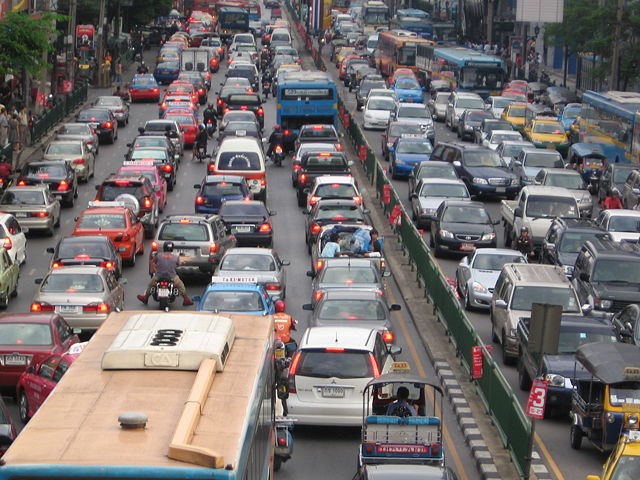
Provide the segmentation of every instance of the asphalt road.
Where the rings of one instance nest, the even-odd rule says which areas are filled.
[[[47,247],[54,246],[60,237],[71,234],[75,219],[95,195],[94,185],[121,166],[126,147],[146,120],[158,118],[158,106],[153,103],[136,103],[131,106],[130,125],[119,130],[119,140],[113,145],[102,145],[96,163],[95,179],[79,187],[79,196],[73,209],[64,209],[61,225],[54,238],[28,236],[28,263],[22,267],[18,298],[12,299],[7,312],[27,312],[36,289],[34,279],[45,275],[49,268],[50,255],[44,253]],[[301,310],[301,305],[308,302],[311,294],[310,279],[305,275],[311,264],[304,240],[304,218],[301,209],[297,207],[295,193],[290,184],[290,161],[286,160],[282,169],[268,165],[268,207],[278,213],[274,218],[275,246],[281,257],[291,261],[287,277],[287,311],[299,320],[298,338],[306,327],[308,313]],[[296,427],[294,433],[295,452],[293,458],[284,465],[277,477],[285,479],[319,479],[336,478],[351,479],[355,471],[360,429],[318,428]],[[460,480],[474,480],[479,478],[473,459],[465,443],[449,404],[444,401],[445,449],[448,464],[457,472]],[[169,201],[164,214],[193,213],[195,193],[192,185],[200,182],[205,173],[205,165],[190,162],[191,151],[187,151],[178,169],[178,183],[174,192],[169,192]],[[436,378],[422,345],[416,341],[419,337],[403,304],[403,311],[394,312],[393,324],[398,344],[404,347],[405,353],[400,357],[431,377]],[[136,267],[125,268],[124,275],[128,282],[126,288],[126,308],[139,309],[141,305],[134,295],[142,293],[148,281],[147,264],[150,240],[145,242],[145,255],[139,258]],[[270,134],[276,118],[275,101],[270,97],[265,106],[265,135]],[[190,295],[201,294],[205,285],[201,280],[193,281],[185,280]],[[391,278],[388,285],[391,302],[402,304],[402,296]],[[213,101],[224,74],[222,70],[214,75],[209,98]],[[13,398],[5,398],[14,420],[19,424],[16,406]],[[91,89],[90,99],[102,94],[110,94],[111,90]],[[153,65],[154,52],[144,52],[148,64]],[[151,298],[149,308],[155,307]]]
[[[599,474],[607,457],[593,447],[585,440],[580,451],[573,450],[569,443],[569,433],[570,425],[568,415],[556,415],[536,423],[538,450],[552,473],[559,479],[578,479],[590,474]],[[329,61],[328,52],[324,52],[324,62],[338,83],[345,106],[361,127],[363,123],[363,112],[357,112],[355,106],[355,94],[350,92],[338,81],[337,70]],[[502,365],[500,345],[495,344],[493,356],[502,367],[502,371],[522,405],[526,406],[528,392],[521,391],[518,386],[517,369],[512,366]],[[485,343],[492,345],[491,326],[488,311],[482,312],[467,312],[468,317]],[[369,144],[376,154],[378,160],[385,168],[389,164],[383,160],[380,135],[382,131],[363,130]],[[443,273],[452,279],[455,279],[455,271],[462,257],[448,256],[437,260]],[[457,134],[447,128],[444,123],[435,122],[436,142],[458,142]],[[411,205],[409,198],[408,184],[406,180],[391,180],[406,209],[411,212]],[[500,199],[482,199],[493,221],[501,220],[500,207]],[[498,247],[504,247],[504,230],[502,224],[496,227]],[[424,240],[429,245],[429,232],[425,230]],[[597,206],[593,214],[597,217]],[[594,197],[594,206],[598,199]]]

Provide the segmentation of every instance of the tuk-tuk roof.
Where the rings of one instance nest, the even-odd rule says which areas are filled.
[[[570,147],[575,153],[577,155],[582,157],[587,156],[599,156],[607,160],[607,157],[603,149],[603,145],[599,143],[587,142],[581,142],[579,143],[575,143]]]
[[[441,388],[428,378],[416,375],[403,373],[386,373],[388,374],[383,374],[376,378],[370,380],[365,388],[368,388],[377,385],[392,383],[407,383],[426,384],[437,390],[442,395],[443,393]]]
[[[583,345],[579,347],[576,353],[576,360],[584,366],[586,370],[605,384],[612,384],[621,382],[638,380],[640,377],[640,351],[637,345],[623,343],[601,342],[596,342]]]

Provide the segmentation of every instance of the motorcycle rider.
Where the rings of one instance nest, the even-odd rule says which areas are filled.
[[[535,255],[532,239],[529,234],[529,229],[526,227],[522,227],[518,238],[516,242],[516,249],[527,257],[529,258]]]
[[[199,129],[193,149],[192,160],[195,160],[198,150],[202,149],[205,156],[207,153],[207,149],[208,135],[205,128],[205,124],[199,124]]]
[[[130,102],[130,97],[128,91],[128,86],[129,85],[125,84],[125,90],[121,90],[121,86],[117,86],[115,91],[113,92],[113,96],[117,96],[121,98],[126,102]]]
[[[194,304],[187,293],[184,284],[177,274],[177,268],[180,263],[179,257],[172,253],[174,246],[173,242],[168,241],[163,244],[163,252],[158,254],[152,259],[151,268],[154,274],[148,287],[143,295],[137,295],[138,300],[147,305],[152,288],[156,286],[160,279],[170,278],[176,288],[178,288],[180,294],[183,298],[183,306],[189,306]]]
[[[139,66],[138,65],[137,72],[139,74],[148,74],[149,72],[149,70],[147,66],[143,60]]]
[[[216,110],[214,107],[213,103],[208,103],[207,108],[203,112],[203,121],[205,125],[209,128],[209,121],[211,121],[211,127],[213,130],[217,129]]]
[[[291,337],[290,330],[297,330],[295,320],[293,320],[292,316],[283,312],[278,312],[273,315],[274,321],[274,335],[276,340],[281,340],[285,345],[287,354],[292,354],[297,348],[295,341]]]
[[[269,138],[269,147],[267,151],[266,156],[270,158],[274,151],[275,147],[279,145],[282,147],[284,142],[284,136],[279,125],[275,125],[272,133]]]
[[[262,85],[263,93],[265,96],[265,98],[268,98],[269,91],[271,90],[273,77],[271,72],[269,69],[265,69],[263,74],[262,77]]]

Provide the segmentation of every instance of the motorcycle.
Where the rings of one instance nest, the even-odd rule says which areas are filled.
[[[169,305],[178,297],[179,293],[178,288],[174,284],[172,280],[168,278],[161,278],[152,289],[151,292],[153,299],[159,303],[160,310],[169,311]]]
[[[206,123],[206,127],[207,135],[210,137],[208,138],[212,138],[215,131],[212,120],[208,119]]]
[[[204,159],[208,158],[208,156],[205,152],[205,149],[202,147],[193,147],[196,148],[195,157],[199,161],[197,162],[202,163]]]
[[[276,432],[275,439],[274,471],[279,471],[281,464],[291,458],[293,451],[293,438],[291,432],[293,425],[293,421],[287,418],[288,410],[286,401],[289,395],[288,390],[288,373],[292,355],[289,355],[289,344],[285,344],[282,340],[275,340],[274,349],[276,377],[276,386],[277,396],[281,403],[276,405],[276,411],[275,428]]]
[[[268,79],[264,79],[262,82],[262,86],[264,98],[267,99],[269,95],[269,93],[272,87],[272,81]]]
[[[291,431],[294,422],[290,419],[277,417],[275,420],[275,436],[276,442],[274,454],[274,469],[276,472],[280,470],[282,464],[291,458],[293,451],[293,437]]]
[[[284,158],[284,153],[283,149],[281,145],[276,145],[272,154],[272,159],[275,165],[280,167]]]

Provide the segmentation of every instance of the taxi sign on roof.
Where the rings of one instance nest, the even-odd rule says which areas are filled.
[[[625,367],[624,370],[624,375],[629,379],[639,379],[640,377],[640,368],[634,367]]]
[[[396,372],[407,371],[411,370],[409,363],[405,361],[394,361],[396,362],[392,362],[391,371]]]
[[[136,160],[122,162],[125,164],[123,166],[129,167],[132,166],[137,166],[154,167],[153,163],[156,161],[153,159],[138,159]]]
[[[211,283],[238,283],[253,284],[257,284],[259,280],[255,277],[231,276],[212,276]]]
[[[126,207],[128,206],[123,202],[117,201],[91,201],[89,202],[88,203],[88,207],[93,208],[99,207],[103,208]]]

